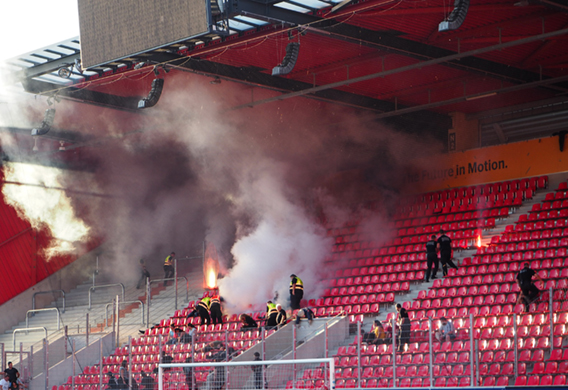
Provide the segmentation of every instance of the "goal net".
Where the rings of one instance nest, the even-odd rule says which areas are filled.
[[[315,359],[277,360],[183,363],[158,364],[158,390],[226,390],[249,389],[300,389],[331,390],[335,389],[334,370],[334,360],[330,358],[319,358]]]

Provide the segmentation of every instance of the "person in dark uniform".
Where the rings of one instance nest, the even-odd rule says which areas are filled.
[[[241,330],[245,331],[258,328],[258,325],[256,321],[249,315],[245,314],[241,314],[239,318],[241,320],[242,324]]]
[[[523,268],[518,272],[517,277],[517,283],[521,291],[520,291],[517,303],[518,304],[524,301],[525,311],[528,312],[530,308],[530,303],[537,299],[540,293],[539,289],[536,286],[532,281],[533,275],[538,280],[544,283],[542,279],[535,271],[531,269],[529,263],[525,263]]]
[[[139,262],[140,269],[141,275],[136,287],[138,289],[140,289],[142,284],[146,283],[147,278],[150,278],[150,274],[148,270],[146,269],[144,259],[140,259]]]
[[[449,266],[450,267],[455,269],[459,269],[452,261],[452,252],[451,239],[445,234],[443,230],[440,230],[440,236],[437,241],[438,243],[438,249],[440,253],[440,262],[442,267],[443,275],[447,277],[447,271]]]
[[[140,387],[144,390],[154,390],[155,385],[156,385],[154,380],[152,376],[151,375],[147,375],[144,371],[141,371],[141,382]]]
[[[215,293],[211,299],[210,304],[210,309],[211,319],[213,324],[223,324],[223,316],[221,308],[221,303],[223,300],[222,296],[221,298],[218,293]]]
[[[277,321],[278,311],[275,304],[271,301],[267,301],[266,320],[266,327],[267,329],[271,329],[277,326]]]
[[[185,375],[186,384],[189,390],[190,389],[198,389],[197,384],[197,383],[193,369],[193,367],[183,367],[183,371]],[[185,361],[185,363],[192,363],[192,357],[188,356]]]
[[[286,325],[287,321],[287,314],[280,304],[277,304],[276,307],[278,314],[276,320],[277,325],[280,327]]]
[[[119,388],[117,381],[116,381],[112,372],[108,372],[106,375],[108,376],[107,388],[105,389],[110,390],[115,390]]]
[[[426,245],[427,261],[427,269],[425,279],[426,282],[429,282],[430,278],[435,279],[438,271],[438,256],[437,251],[438,247],[435,235],[432,235],[430,240],[426,242],[425,247]]]
[[[290,295],[291,309],[293,310],[300,309],[300,304],[303,297],[303,290],[304,288],[302,280],[294,274],[289,275],[291,279],[290,286]]]
[[[199,312],[197,307],[194,303],[191,307],[187,307],[192,309],[187,315],[186,318],[187,319],[194,317],[199,317]]]
[[[203,298],[202,298],[197,307],[199,315],[201,319],[201,324],[207,324],[211,323],[211,319],[209,311],[211,299],[207,296]]]
[[[398,313],[398,317],[397,322],[400,330],[399,335],[398,351],[403,352],[406,345],[410,343],[410,337],[411,325],[409,317],[407,310],[403,308],[400,304],[396,304],[396,309]]]
[[[174,263],[175,253],[173,252],[172,251],[170,255],[166,257],[163,267],[164,271],[164,279],[169,279],[174,277]],[[167,281],[164,281],[163,286],[167,286]]]
[[[254,383],[255,389],[262,389],[263,387],[262,372],[262,366],[260,365],[252,365],[251,368],[254,373]],[[253,361],[261,361],[259,352],[254,352],[255,357]]]

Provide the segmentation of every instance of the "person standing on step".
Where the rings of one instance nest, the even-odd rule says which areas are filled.
[[[533,276],[535,276],[537,280],[542,282],[544,284],[543,280],[535,271],[530,268],[530,264],[528,263],[524,263],[524,267],[518,273],[516,279],[518,285],[520,289],[519,295],[517,300],[517,304],[524,303],[525,308],[525,312],[529,312],[530,307],[530,303],[534,301],[539,297],[540,291],[532,281]]]
[[[174,277],[174,266],[175,252],[171,252],[171,254],[170,255],[166,257],[163,267],[164,271],[164,279],[170,279]],[[167,286],[167,280],[165,280],[163,286]]]
[[[447,277],[448,270],[448,266],[455,269],[459,269],[452,261],[452,247],[451,243],[452,241],[444,232],[444,230],[440,230],[440,236],[437,241],[438,243],[438,247],[440,254],[440,262],[442,267],[443,275]]]
[[[140,269],[141,275],[136,287],[138,289],[140,289],[142,284],[146,283],[147,278],[150,278],[150,274],[148,270],[146,269],[144,259],[140,259],[139,262]]]
[[[257,389],[261,389],[263,388],[263,384],[262,375],[263,367],[260,365],[252,365],[251,368],[254,374],[254,388]],[[254,357],[253,361],[261,361],[259,352],[254,352]]]
[[[425,247],[426,247],[427,263],[427,269],[425,279],[426,282],[429,282],[430,278],[435,279],[438,271],[438,265],[439,261],[438,256],[438,244],[436,240],[436,235],[431,235],[430,240],[426,242]]]
[[[302,280],[294,274],[289,275],[291,279],[290,286],[290,295],[291,309],[294,310],[300,309],[300,304],[303,297],[303,292],[304,288]]]
[[[403,352],[406,350],[407,346],[410,342],[411,323],[409,317],[407,310],[400,305],[402,304],[396,304],[396,310],[398,313],[397,324],[399,328],[398,349],[399,352]]]

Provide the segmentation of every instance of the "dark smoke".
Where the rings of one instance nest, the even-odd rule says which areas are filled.
[[[302,98],[264,105],[252,109],[230,110],[250,98],[249,87],[227,82],[211,86],[209,78],[172,71],[166,77],[163,95],[156,106],[137,116],[79,104],[66,104],[67,124],[70,130],[79,130],[93,137],[115,137],[103,143],[96,143],[81,149],[80,158],[90,161],[90,184],[80,184],[113,197],[96,199],[73,197],[74,206],[98,235],[104,237],[109,247],[108,259],[116,279],[137,278],[135,264],[139,258],[146,258],[153,273],[160,277],[162,260],[172,249],[180,257],[200,254],[204,240],[214,243],[222,261],[221,269],[225,276],[220,280],[221,292],[236,310],[261,304],[279,291],[280,297],[286,297],[290,273],[297,273],[306,282],[306,297],[315,297],[324,286],[316,287],[323,260],[329,255],[333,242],[327,236],[322,221],[329,227],[338,227],[355,218],[360,221],[364,234],[376,240],[387,240],[390,234],[385,223],[397,199],[407,192],[403,178],[410,159],[441,149],[430,140],[393,131],[372,120],[372,114],[319,101]],[[141,132],[124,137],[118,136],[133,130]],[[69,180],[66,185],[72,188],[75,183]]]

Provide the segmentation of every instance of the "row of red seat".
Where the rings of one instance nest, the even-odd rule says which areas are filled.
[[[504,192],[531,190],[543,189],[548,187],[548,178],[542,177],[543,178],[524,179],[513,182],[502,182],[483,185],[464,187],[432,192],[404,198],[399,201],[400,205],[397,208],[397,215],[403,215],[415,210],[414,206],[426,204],[430,202],[458,199],[472,197],[478,195],[483,195],[498,194]]]
[[[506,207],[515,209],[521,206],[523,201],[527,199],[532,199],[535,191],[529,190],[519,191],[511,197],[504,199],[498,197],[495,199],[470,199],[455,201],[444,201],[432,202],[415,206],[417,211],[410,211],[406,213],[399,213],[394,216],[395,220],[402,220],[406,219],[428,217],[432,215],[447,214],[453,214],[483,210],[487,211],[492,209]]]
[[[428,240],[428,235],[434,234],[437,235],[442,229],[446,232],[462,232],[459,238],[466,237],[473,237],[478,235],[483,232],[476,229],[487,229],[495,227],[496,219],[506,218],[508,215],[508,210],[505,215],[496,214],[497,215],[479,219],[464,220],[457,222],[450,222],[427,225],[423,227],[409,228],[402,228],[398,230],[398,236],[401,237],[401,242],[407,237],[412,240],[412,236],[418,236],[416,240],[420,242],[425,242],[424,237]],[[392,246],[396,246],[394,242]]]
[[[555,197],[553,193],[546,194],[546,197],[540,207],[540,210],[548,210],[559,209],[568,207],[568,200],[565,192],[557,192]],[[533,211],[539,211],[538,207],[536,210],[530,210]]]
[[[370,266],[359,266],[359,263],[349,268],[336,270],[334,276],[336,278],[352,278],[370,276],[372,277],[385,274],[424,270],[425,268],[423,258],[412,254],[409,256],[404,254],[401,261],[397,256],[397,261],[390,262],[387,264],[381,264],[384,258],[378,257],[374,259],[376,261],[369,261]],[[348,283],[364,284],[368,284],[359,282],[353,280]],[[374,283],[378,283],[379,279],[371,282]]]
[[[326,298],[320,298],[315,301],[315,306],[329,306],[325,302],[336,297],[349,296],[359,296],[359,302],[368,300],[365,297],[378,293],[399,292],[404,292],[409,290],[410,285],[408,281],[403,282],[383,283],[378,281],[378,278],[376,284],[357,285],[349,287],[332,288],[329,292],[327,288],[325,294]],[[422,280],[425,274],[421,272],[422,278],[419,278],[419,273],[415,274],[416,278],[412,280]],[[402,276],[406,274],[398,274]]]
[[[532,237],[526,241],[511,242],[513,243],[492,245],[483,249],[478,250],[477,255],[503,253],[514,252],[535,251],[540,250],[545,252],[539,256],[543,256],[547,258],[564,257],[568,256],[567,248],[568,246],[568,237],[547,239]]]
[[[530,237],[526,240],[519,240],[506,243],[497,244],[486,247],[479,248],[476,254],[479,256],[486,254],[495,254],[513,252],[523,252],[529,250],[533,251],[551,249],[551,251],[545,253],[545,257],[551,258],[558,257],[564,257],[568,256],[567,247],[568,249],[568,237],[556,238],[546,238],[540,237],[538,238],[527,232]]]
[[[401,220],[398,220],[395,224],[396,229],[420,228],[429,225],[475,220],[490,218],[492,211],[468,211],[468,212],[449,214],[442,214],[434,216]],[[498,217],[499,213],[503,212],[502,210],[509,212],[508,208],[504,207],[503,209],[496,212]]]
[[[407,388],[412,387],[430,387],[430,381],[429,377],[416,377],[412,378],[403,378],[398,381],[397,386],[393,386],[393,380],[384,378],[380,379],[372,378],[361,380],[361,387],[366,388],[378,388],[401,387]],[[564,386],[567,382],[567,375],[557,375],[553,377],[548,375],[542,377],[535,375],[528,377],[523,375],[518,377],[514,382],[515,386],[548,386],[552,385],[559,386]],[[436,377],[434,387],[470,387],[471,383],[470,376],[450,376],[437,378]],[[507,376],[485,376],[478,385],[485,387],[504,387],[509,386],[510,378]],[[353,379],[345,380],[340,378],[335,386],[338,388],[354,388],[358,387],[357,380]],[[320,383],[296,383],[296,388],[316,389],[319,390],[323,389],[323,381]],[[287,388],[292,388],[291,382]]]
[[[522,223],[542,221],[561,219],[566,219],[568,216],[568,209],[554,209],[554,210],[535,212],[534,211],[528,215],[526,214],[521,214],[518,219],[516,223]]]
[[[482,264],[472,264],[462,265],[455,274],[456,276],[479,275],[488,274],[505,273],[510,270],[517,271],[521,264],[524,263],[515,261],[502,262],[502,256],[498,255],[485,255],[489,259],[482,259]],[[564,274],[564,264],[568,264],[568,257],[549,259],[537,260],[531,260],[529,263],[532,269],[536,270],[555,269],[557,271],[561,268],[560,274],[568,277],[568,274]],[[440,285],[444,286],[451,285],[451,279],[448,283],[443,280]]]
[[[550,230],[552,231],[558,229],[562,230],[559,236],[558,235],[559,232],[551,232],[551,237],[562,237],[566,235],[565,227],[568,226],[568,221],[562,217],[558,219],[552,219],[544,221],[540,220],[535,222],[524,222],[516,223],[516,225],[507,225],[506,228],[505,233],[518,232],[523,232],[527,231],[529,232],[541,230]],[[548,232],[543,234],[548,234]]]

